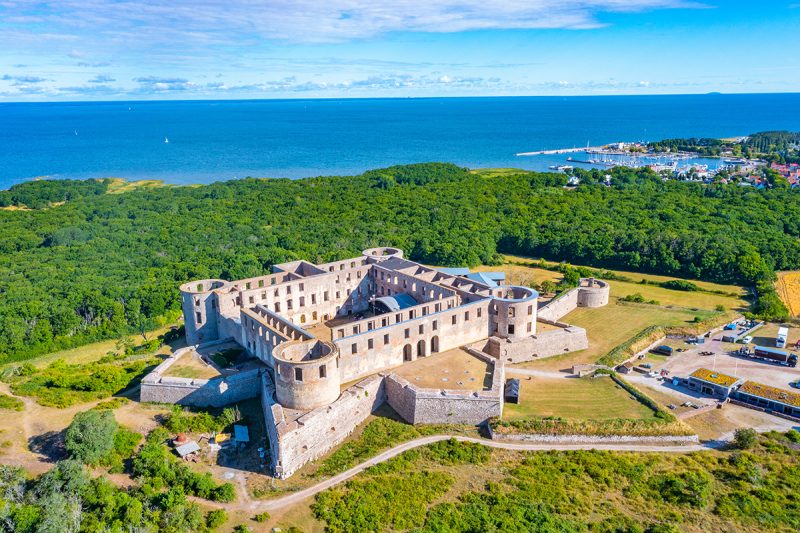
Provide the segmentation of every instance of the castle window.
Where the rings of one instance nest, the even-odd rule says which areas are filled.
[[[372,339],[368,339],[368,349],[370,349],[370,350],[374,348],[374,340]]]
[[[386,327],[387,325],[387,319],[383,317],[381,323],[382,327]]]
[[[477,308],[477,317],[480,318],[481,318],[482,314],[482,308],[478,307],[480,308]]]
[[[358,271],[357,274],[357,278],[360,279],[361,279],[362,275],[361,271]]]
[[[404,289],[407,288],[407,280],[405,279],[403,279],[403,287]]]
[[[533,307],[534,306],[530,305],[528,307],[528,314],[529,316],[533,314]]]
[[[196,312],[196,321],[198,324],[202,324],[202,316],[201,312]]]
[[[278,313],[280,312],[280,302],[275,302],[275,312]]]
[[[389,343],[389,334],[384,334],[383,341],[384,339],[384,345],[388,345]]]
[[[198,284],[196,289],[198,292],[202,292],[203,290],[203,284]]]
[[[348,273],[346,279],[346,281],[350,281],[351,279],[351,275],[352,274]]]
[[[404,338],[410,338],[410,329],[408,328],[407,327],[404,331]]]
[[[469,321],[469,312],[467,312],[469,311],[465,312],[465,321]]]
[[[332,266],[329,267],[329,272],[333,272],[334,271],[334,267]]]
[[[357,326],[353,326],[352,331],[353,329],[353,334],[358,334],[359,332],[359,327]]]
[[[351,292],[351,290],[350,289],[346,289],[346,295],[349,296],[350,296]]]
[[[287,310],[292,310],[293,308],[293,304],[292,300],[287,300],[286,305],[287,303]]]
[[[438,325],[438,321],[436,320],[435,319],[432,323],[432,328],[435,332],[437,329]]]
[[[428,313],[428,308],[427,306],[422,308],[422,316],[426,316]]]
[[[274,297],[279,297],[279,289],[275,289],[274,292]]]
[[[301,292],[304,291],[304,283],[300,283],[299,285],[299,289]]]
[[[351,262],[350,264],[350,268],[354,268],[355,266],[355,262]]]
[[[273,278],[270,278],[270,283],[271,285],[275,285],[276,284],[276,280],[273,276]]]
[[[316,294],[311,294],[311,301],[312,305],[316,304]]]
[[[266,300],[267,296],[267,295],[266,291],[262,291],[261,296],[261,301]]]
[[[511,307],[509,307],[508,310],[508,316],[509,318],[513,318],[515,315],[515,308]]]
[[[199,306],[200,304],[200,300],[201,299],[197,298],[195,300],[195,306]]]
[[[527,325],[527,331],[528,333],[532,332],[532,322],[529,322]]]
[[[508,326],[508,333],[509,335],[513,335],[515,331],[515,326],[511,324],[509,325]]]
[[[340,291],[336,291],[336,299],[340,299],[341,297],[341,293]]]
[[[456,325],[457,323],[457,317],[456,315],[452,315],[451,320],[452,325]]]
[[[249,282],[248,281],[245,285],[247,290],[249,290],[251,287],[251,283]]]
[[[396,323],[402,322],[402,314],[396,314],[395,320],[396,318]]]
[[[409,313],[409,319],[411,319],[415,318],[415,312],[414,310],[410,310]]]
[[[356,354],[357,352],[357,343],[353,343],[351,346],[351,352],[352,354]]]
[[[326,365],[321,365],[319,368],[319,377],[322,378],[326,378],[327,376],[326,369]]]
[[[264,280],[262,279],[260,279],[258,283],[259,288],[264,286]]]
[[[295,368],[295,380],[298,381],[302,382],[303,380],[302,369],[300,368]]]
[[[339,338],[344,337],[345,332],[344,329],[339,329],[338,332],[338,336]]]
[[[248,300],[250,304],[254,304],[254,296],[252,295],[250,295]]]
[[[289,285],[287,285],[286,289],[286,293],[287,295],[291,294],[292,290],[291,292],[291,286]]]
[[[324,301],[329,301],[329,293],[328,291],[324,291],[323,297]]]
[[[340,270],[344,270],[345,266],[345,264],[343,263],[339,265]]]
[[[424,324],[420,324],[418,328],[419,335],[420,334],[424,334]]]
[[[437,312],[441,311],[441,305],[440,303],[436,303],[435,306],[435,312]]]
[[[299,299],[299,306],[301,307],[305,306],[305,299],[302,295]]]

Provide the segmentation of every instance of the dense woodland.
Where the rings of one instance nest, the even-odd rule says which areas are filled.
[[[38,181],[15,186],[3,196],[16,209],[0,209],[0,361],[17,360],[50,350],[151,328],[159,318],[177,318],[180,307],[178,285],[191,279],[214,278],[238,279],[265,273],[272,264],[297,258],[324,261],[357,255],[366,247],[389,244],[403,248],[416,261],[449,266],[499,262],[499,252],[591,265],[758,286],[765,313],[781,314],[780,303],[769,294],[775,270],[800,268],[800,202],[794,191],[745,189],[731,186],[665,182],[649,170],[614,169],[611,186],[600,185],[607,170],[584,172],[581,186],[566,189],[564,175],[535,173],[473,173],[450,164],[431,163],[374,170],[359,176],[301,179],[245,179],[202,186],[141,188],[118,194],[108,194],[106,181]]]

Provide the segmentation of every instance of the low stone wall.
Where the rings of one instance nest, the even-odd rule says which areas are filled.
[[[507,363],[511,364],[525,362],[588,348],[588,337],[585,329],[575,326],[555,322],[557,326],[562,329],[547,331],[522,340],[513,342],[493,337],[487,343],[485,351]]]
[[[386,400],[384,376],[376,375],[365,379],[345,390],[335,402],[308,412],[293,420],[288,420],[283,407],[276,402],[274,385],[270,377],[265,373],[263,379],[264,392],[262,396],[262,403],[270,446],[270,455],[274,476],[285,480],[305,464],[324,455],[350,435],[364,420]]]
[[[575,288],[560,295],[538,309],[538,320],[557,321],[564,316],[578,307],[578,296],[579,288]]]
[[[490,425],[489,429],[490,439],[495,440],[549,444],[631,444],[654,445],[690,445],[699,443],[699,437],[695,435],[684,436],[680,435],[654,436],[634,436],[630,435],[618,436],[567,435],[531,434],[498,434],[494,432]]]
[[[181,357],[188,354],[195,347],[187,347],[177,351],[163,362],[142,380],[140,387],[140,401],[175,404],[200,407],[220,407],[248,399],[257,397],[261,391],[260,369],[250,369],[237,374],[209,379],[197,379],[166,376],[162,374]],[[224,344],[229,341],[221,341],[206,345]]]
[[[442,390],[420,388],[394,373],[386,377],[386,388],[387,402],[406,421],[413,424],[423,423],[428,424],[460,424],[479,425],[487,422],[490,418],[502,416],[505,375],[504,363],[486,354],[468,347],[467,352],[492,366],[492,387],[487,391]]]

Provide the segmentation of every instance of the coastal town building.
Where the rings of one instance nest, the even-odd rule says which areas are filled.
[[[273,473],[284,478],[308,461],[317,458],[352,432],[372,411],[386,401],[409,423],[456,423],[479,424],[502,413],[504,389],[504,365],[587,348],[586,330],[560,322],[562,317],[577,307],[598,307],[608,304],[609,284],[597,279],[581,279],[579,286],[548,302],[540,302],[538,292],[526,286],[505,285],[502,273],[471,273],[465,269],[436,269],[406,259],[401,249],[387,247],[367,249],[358,257],[318,265],[301,260],[275,265],[271,274],[237,281],[213,279],[190,282],[181,286],[187,341],[194,353],[208,353],[210,346],[234,342],[259,363],[237,372],[206,380],[168,376],[169,359],[142,381],[142,400],[198,405],[220,405],[260,395],[265,416]],[[455,351],[465,358],[478,359],[486,370],[486,386],[475,388],[455,379],[431,388],[408,380],[400,369],[436,354]]]

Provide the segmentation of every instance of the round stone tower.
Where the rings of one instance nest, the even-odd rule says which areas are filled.
[[[537,301],[539,295],[537,291],[526,287],[518,286],[501,286],[492,291],[495,312],[492,316],[494,324],[493,333],[500,337],[515,340],[524,338],[536,333]]]
[[[593,278],[582,278],[579,285],[578,300],[578,306],[591,308],[600,307],[607,305],[609,300],[610,287],[607,282]]]
[[[291,341],[282,343],[273,350],[276,397],[278,402],[285,407],[300,410],[309,410],[332,403],[339,397],[341,384],[338,367],[338,350],[333,343],[313,339],[304,341]]]
[[[367,249],[362,251],[362,255],[368,258],[367,259],[368,263],[374,263],[386,260],[392,257],[403,258],[403,251],[397,248],[389,247],[378,247]]]
[[[219,300],[215,291],[228,285],[227,281],[215,279],[207,279],[186,283],[180,286],[187,344],[192,345],[202,344],[218,339]]]

